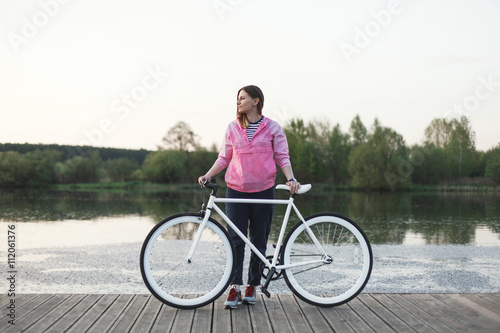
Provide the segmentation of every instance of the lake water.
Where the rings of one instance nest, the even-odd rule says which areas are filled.
[[[155,223],[172,214],[183,212],[198,212],[204,199],[203,192],[193,185],[193,191],[149,193],[108,193],[26,190],[0,191],[0,221],[6,231],[6,225],[14,223],[19,232],[18,239],[23,248],[32,248],[53,246],[57,247],[135,242],[142,240]],[[500,246],[500,196],[495,194],[473,193],[460,194],[440,193],[380,193],[346,192],[314,193],[314,187],[311,192],[299,197],[295,202],[304,216],[319,212],[336,212],[352,219],[363,228],[372,244],[435,245],[456,244],[482,246]],[[276,206],[270,242],[276,241],[284,212],[284,206]],[[4,245],[7,232],[3,230],[0,239]],[[298,221],[295,216],[291,219],[290,228]],[[277,197],[286,198],[286,193],[277,192]]]

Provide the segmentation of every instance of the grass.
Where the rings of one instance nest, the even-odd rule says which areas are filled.
[[[134,181],[129,182],[108,182],[88,183],[66,184],[59,184],[54,186],[54,189],[65,191],[75,191],[98,192],[154,192],[173,191],[177,192],[182,191],[191,191],[197,188],[197,184],[163,184]]]
[[[461,184],[451,185],[435,184],[431,185],[427,184],[412,184],[402,188],[398,188],[394,191],[387,189],[369,189],[356,187],[347,184],[321,183],[312,185],[321,192],[328,192],[337,191],[341,192],[346,191],[350,191],[357,192],[362,191],[385,192],[432,192],[436,193],[441,192],[479,192],[500,193],[500,186],[496,185],[480,184]]]
[[[67,184],[59,184],[52,187],[57,190],[68,191],[107,192],[162,192],[166,191],[175,192],[188,192],[198,189],[198,185],[194,183],[190,184],[164,184],[134,181],[128,182],[107,182],[89,183]],[[477,184],[442,185],[428,185],[412,184],[405,188],[396,189],[396,192],[451,192],[455,193],[460,192],[487,192],[500,193],[500,186],[493,185]],[[338,192],[349,191],[369,191],[369,189],[356,188],[350,185],[329,183],[316,183],[312,185],[318,191],[325,192],[340,191]],[[227,185],[223,183],[218,185],[223,188]],[[381,190],[371,190],[375,192]],[[389,189],[383,192],[389,192]]]

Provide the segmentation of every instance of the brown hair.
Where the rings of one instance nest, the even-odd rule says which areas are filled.
[[[262,111],[264,104],[264,97],[263,93],[260,88],[254,85],[249,85],[240,89],[237,94],[237,99],[239,95],[239,94],[242,90],[246,92],[252,99],[258,98],[259,100],[258,105],[257,103],[257,108],[259,115],[262,115]],[[249,121],[247,116],[245,113],[241,113],[237,111],[237,117],[240,124],[243,128],[247,128],[249,124]]]

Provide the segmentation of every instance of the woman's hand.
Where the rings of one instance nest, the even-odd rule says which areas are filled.
[[[198,179],[199,184],[202,186],[211,178],[206,175],[202,175],[204,176],[200,176]]]
[[[293,194],[297,193],[297,192],[300,188],[300,183],[297,181],[289,181],[285,184],[289,186],[290,186],[290,192]]]

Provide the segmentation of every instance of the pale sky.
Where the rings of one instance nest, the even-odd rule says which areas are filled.
[[[369,129],[375,119],[403,135],[408,145],[422,142],[425,129],[434,118],[468,115],[476,135],[476,149],[488,150],[500,142],[500,0],[349,1],[243,0],[128,1],[62,0],[0,0],[0,143],[49,143],[139,149],[155,149],[169,129],[179,121],[186,121],[199,136],[203,146],[219,145],[227,125],[235,116],[236,93],[243,85],[254,84],[260,86],[265,94],[264,114],[284,125],[295,116],[307,121],[317,119],[340,125],[345,133],[357,113]]]

